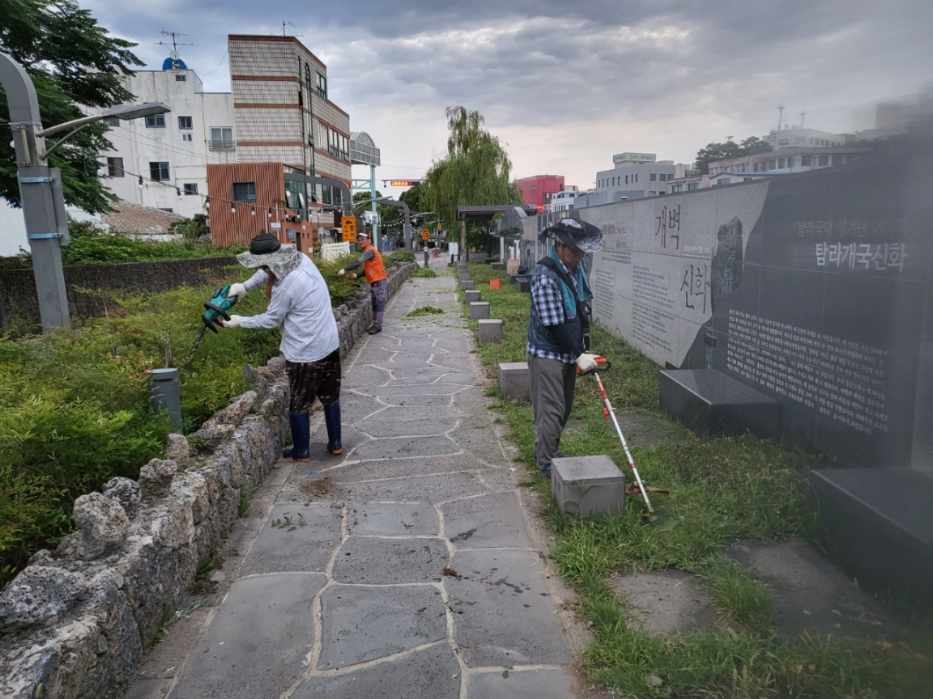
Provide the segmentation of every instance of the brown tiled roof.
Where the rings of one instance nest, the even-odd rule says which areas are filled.
[[[165,234],[170,232],[169,228],[172,223],[184,219],[180,215],[153,208],[141,206],[120,199],[114,207],[113,211],[103,216],[104,222],[110,226],[113,232],[143,235]]]

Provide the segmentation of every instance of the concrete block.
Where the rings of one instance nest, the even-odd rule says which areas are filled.
[[[480,343],[492,343],[501,341],[503,337],[503,321],[500,319],[482,319],[478,321],[478,337]]]
[[[530,402],[530,376],[527,362],[507,362],[499,364],[499,387],[504,396],[512,400]]]
[[[466,281],[461,281],[460,283],[463,290],[475,290],[475,282],[468,280]]]
[[[597,456],[555,458],[552,463],[551,478],[553,495],[561,512],[582,515],[605,514],[620,514],[624,509],[624,474],[606,454]]]
[[[473,302],[469,303],[470,319],[484,319],[489,318],[490,312],[490,306],[489,302]]]
[[[464,298],[466,303],[481,302],[481,291],[473,289],[464,291]]]

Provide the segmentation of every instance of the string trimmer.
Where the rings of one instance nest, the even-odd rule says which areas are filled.
[[[221,326],[221,319],[230,320],[228,312],[237,302],[237,296],[229,296],[230,285],[225,285],[215,291],[209,300],[203,304],[204,309],[201,314],[202,326],[199,330],[187,360],[181,369],[187,370],[190,366],[196,353],[205,336],[208,329],[216,334]]]
[[[654,521],[657,516],[651,504],[648,494],[648,490],[641,479],[638,469],[627,442],[602,380],[599,374],[600,369],[604,370],[611,367],[606,357],[597,356],[596,361],[597,367],[587,372],[594,376],[603,405],[603,415],[605,419],[610,419],[620,440],[627,460],[637,482],[637,490],[641,495],[647,510],[642,516],[646,521]]]

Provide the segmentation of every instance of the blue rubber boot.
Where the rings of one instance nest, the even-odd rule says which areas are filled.
[[[310,437],[310,421],[308,413],[298,413],[290,412],[289,419],[292,435],[293,446],[283,452],[283,457],[298,460],[306,459],[309,457]]]
[[[341,455],[345,452],[342,447],[341,432],[341,414],[339,400],[324,406],[324,413],[328,439],[327,451],[331,454],[337,456]]]

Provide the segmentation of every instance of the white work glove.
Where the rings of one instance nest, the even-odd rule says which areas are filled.
[[[343,268],[341,268],[337,273],[338,276],[344,276],[344,275],[346,272],[347,271]]]
[[[235,315],[231,315],[229,321],[222,318],[220,320],[221,325],[225,328],[236,328],[241,327],[241,322],[244,316]]]
[[[246,295],[248,291],[243,283],[235,283],[230,286],[228,293],[228,297],[234,297],[238,298],[242,297]]]
[[[585,374],[593,371],[598,368],[597,358],[600,356],[592,353],[585,353],[580,355],[576,361],[579,374]]]

